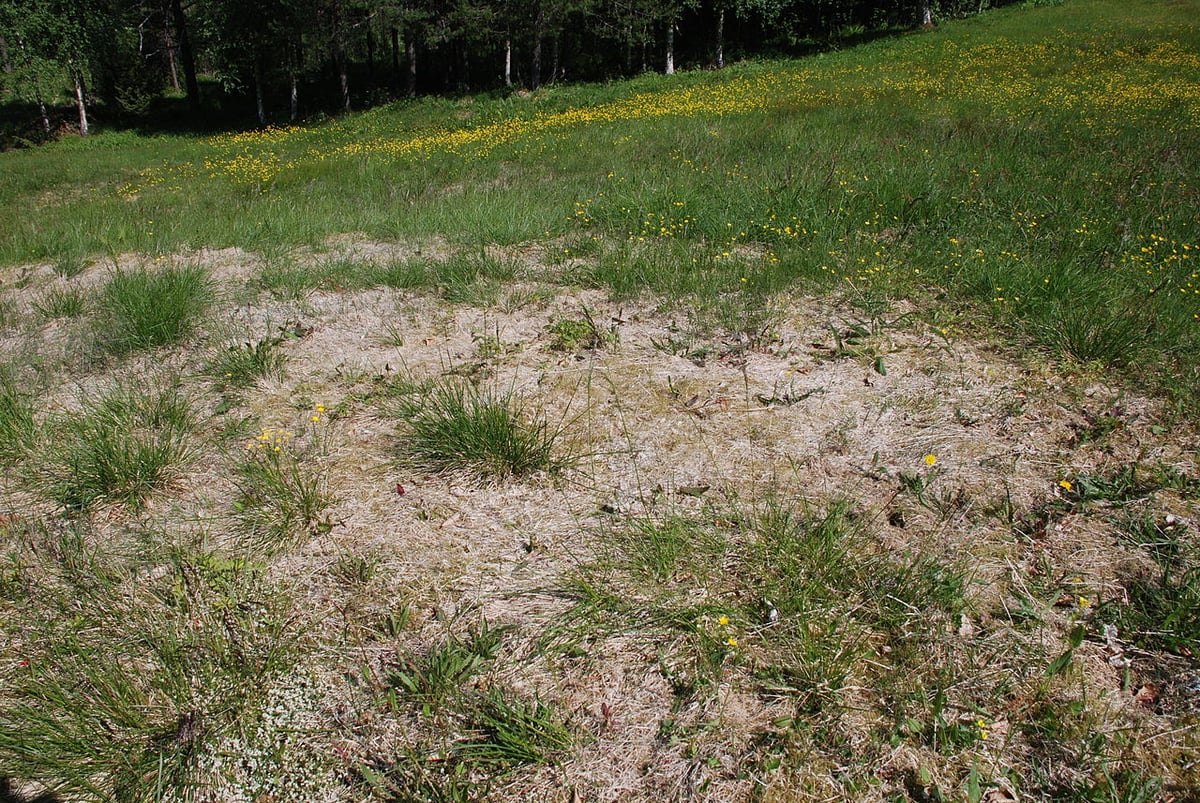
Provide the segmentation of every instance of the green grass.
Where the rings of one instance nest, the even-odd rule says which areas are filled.
[[[441,237],[474,252],[481,246],[564,238],[567,243],[605,242],[590,264],[567,273],[622,295],[647,291],[698,296],[711,303],[746,279],[764,291],[790,286],[819,289],[847,282],[898,295],[924,295],[930,288],[973,303],[993,324],[1064,359],[1101,363],[1190,399],[1197,390],[1195,260],[1200,223],[1182,211],[1194,205],[1195,165],[1182,156],[1197,149],[1189,50],[1197,36],[1182,5],[1104,2],[1002,10],[924,34],[887,40],[805,61],[738,65],[720,72],[648,77],[604,87],[572,86],[544,90],[531,99],[472,99],[468,121],[455,119],[460,107],[444,101],[406,103],[311,127],[203,140],[118,134],[1,156],[0,209],[23,210],[0,221],[0,260],[15,262],[137,251],[159,253],[203,245],[279,251],[351,230],[385,240]],[[432,263],[370,268],[333,265],[265,278],[269,286],[439,285],[448,298],[490,305],[506,272]],[[405,149],[420,135],[419,156]]]
[[[461,382],[441,380],[426,386],[418,386],[402,400],[399,412],[404,418],[399,446],[399,458],[405,464],[429,472],[466,472],[484,479],[522,478],[539,472],[550,472],[564,467],[570,459],[562,450],[562,428],[553,426],[542,414],[530,410],[512,393],[497,393]]]
[[[272,338],[266,338],[253,343],[249,342],[232,345],[221,351],[216,352],[208,363],[207,370],[216,384],[223,387],[244,388],[264,379],[277,379],[282,377],[287,358],[279,349],[280,341]]]
[[[22,378],[19,371],[13,366],[0,364],[0,464],[12,465],[24,457],[33,445],[37,429],[33,414],[33,401],[26,388],[22,386]]]
[[[211,299],[211,290],[207,273],[200,267],[171,267],[158,270],[138,269],[132,270],[116,269],[103,289],[97,302],[96,338],[103,348],[116,355],[173,344],[189,334],[201,318]]]
[[[66,318],[73,318],[81,316],[86,308],[86,301],[82,292],[74,288],[67,289],[50,289],[39,296],[34,303],[34,308],[37,313],[47,319]]]
[[[29,461],[34,470],[33,484],[40,493],[68,511],[87,510],[101,504],[118,504],[137,511],[152,493],[168,486],[195,453],[189,438],[197,423],[189,402],[175,389],[149,390],[118,386],[102,393],[78,412],[58,416],[47,424]]]
[[[302,127],[205,138],[103,134],[0,157],[0,262],[5,263],[0,411],[0,790],[41,779],[67,799],[471,800],[690,794],[710,799],[1139,800],[1197,786],[1187,683],[1200,650],[1194,414],[1200,397],[1197,173],[1200,46],[1190,3],[1068,0],[1011,8],[814,58],[508,96],[412,101]],[[167,363],[176,383],[145,380],[147,362]],[[262,337],[230,346],[234,325]]]
[[[333,526],[326,512],[338,499],[328,488],[326,469],[321,463],[315,443],[296,445],[290,431],[265,427],[256,439],[247,442],[235,468],[236,496],[233,503],[235,517],[246,534],[254,543],[275,550],[288,546],[296,540],[329,532]]]
[[[68,799],[146,801],[161,800],[169,790],[180,790],[209,782],[211,757],[219,753],[222,741],[251,731],[259,721],[268,684],[293,669],[299,633],[287,599],[241,562],[190,548],[163,548],[163,533],[144,533],[146,543],[160,542],[154,553],[140,553],[131,543],[99,545],[93,530],[84,521],[54,525],[31,520],[7,532],[5,565],[18,567],[20,581],[0,587],[6,612],[20,615],[27,629],[17,659],[2,669],[4,705],[0,705],[0,764],[3,774],[40,782]],[[164,569],[150,577],[144,571],[157,564]]]
[[[360,767],[365,782],[384,800],[445,800],[450,801],[486,799],[491,787],[522,767],[550,764],[562,757],[575,741],[561,714],[553,705],[527,698],[502,687],[481,685],[476,681],[493,667],[508,627],[489,626],[486,620],[460,637],[450,634],[422,654],[399,650],[387,677],[389,707],[394,715],[414,717],[409,723],[422,732],[422,738],[394,763]]]
[[[562,591],[576,602],[552,637],[570,646],[581,623],[585,631],[638,632],[672,656],[673,682],[685,696],[701,694],[722,675],[723,667],[746,660],[752,663],[761,694],[791,698],[799,710],[814,714],[838,708],[851,671],[884,644],[897,662],[913,652],[915,645],[941,636],[965,609],[966,575],[962,568],[926,555],[877,553],[867,534],[848,516],[849,506],[839,504],[824,512],[768,505],[758,510],[713,510],[701,517],[637,520],[604,536],[600,559],[572,576]],[[894,671],[907,672],[918,667],[899,664]]]

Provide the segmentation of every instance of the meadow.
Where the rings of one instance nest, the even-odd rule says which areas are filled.
[[[1195,1],[1071,0],[1026,4],[820,56],[537,92],[408,101],[310,125],[193,137],[112,131],[0,156],[0,799],[261,801],[438,800],[1192,800],[1200,787],[1200,476],[1195,418],[1200,400],[1200,46]]]

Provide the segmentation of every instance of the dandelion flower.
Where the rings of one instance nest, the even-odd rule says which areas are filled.
[[[725,615],[721,615],[717,620],[719,625],[724,626],[729,625],[730,621],[729,617]]]
[[[926,465],[931,466],[935,465],[937,461],[937,457],[933,454],[929,454],[925,456],[924,461]]]
[[[1068,492],[1072,490],[1073,484],[1069,481],[1064,479],[1064,480],[1059,481],[1058,486],[1064,490]]]
[[[737,647],[738,643],[736,638],[730,637],[726,640],[726,644],[731,647]]]

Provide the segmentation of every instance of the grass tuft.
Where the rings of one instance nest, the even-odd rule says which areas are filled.
[[[102,395],[79,412],[62,416],[46,429],[52,434],[40,447],[35,485],[47,497],[68,510],[83,511],[103,503],[116,503],[137,511],[151,493],[167,485],[191,456],[190,436],[196,424],[190,404],[174,389],[149,393],[118,386]]]
[[[237,495],[233,503],[235,516],[246,533],[257,542],[274,547],[290,544],[297,539],[329,532],[333,526],[326,512],[338,499],[329,491],[324,467],[303,447],[296,447],[291,431],[264,427],[258,436],[245,444],[244,453],[235,469],[236,475]]]
[[[287,358],[279,349],[279,340],[267,338],[257,342],[232,345],[226,349],[217,353],[210,359],[207,369],[218,385],[242,388],[250,386],[260,380],[282,377]]]
[[[186,336],[200,319],[212,297],[212,293],[207,273],[199,267],[171,267],[160,271],[117,269],[103,289],[99,301],[96,321],[97,339],[106,350],[116,355],[172,344]]]
[[[23,389],[16,369],[7,365],[0,365],[0,465],[13,465],[26,455],[36,438],[36,425],[34,420],[32,403]]]
[[[85,300],[81,292],[75,288],[66,289],[52,288],[42,293],[33,303],[34,310],[45,319],[72,318],[81,316],[84,312],[86,307]]]
[[[498,479],[527,476],[539,472],[556,470],[564,466],[564,458],[557,453],[562,430],[553,427],[539,414],[527,412],[512,393],[493,394],[481,388],[451,381],[438,381],[404,405],[407,421],[400,447],[401,461],[423,470],[432,472],[467,471],[481,478]]]

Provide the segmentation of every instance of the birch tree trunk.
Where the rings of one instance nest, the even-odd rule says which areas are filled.
[[[673,19],[668,22],[666,37],[666,54],[665,75],[673,75],[675,72],[674,52],[675,38],[675,23]]]
[[[351,101],[348,72],[348,68],[344,42],[345,36],[342,4],[341,0],[336,0],[331,5],[331,18],[333,58],[338,77],[342,109],[348,114],[351,110]]]
[[[43,129],[45,134],[51,135],[51,124],[48,116],[48,112],[40,86],[40,81],[35,81],[35,99],[38,106]]]
[[[927,0],[921,0],[920,5],[921,26],[927,27],[932,25],[931,3]]]
[[[723,39],[726,11],[723,5],[719,10],[718,14],[716,36],[716,66],[718,70],[724,67]]]
[[[545,20],[544,9],[540,3],[535,21],[534,40],[531,69],[530,88],[535,91],[541,86],[542,39],[544,34]]]
[[[84,89],[82,75],[75,69],[70,70],[74,85],[76,101],[79,117],[79,130],[81,136],[86,137],[89,135],[89,130]],[[48,119],[45,124],[48,126]]]
[[[392,64],[390,84],[393,92],[398,90],[400,83],[400,64],[399,29],[394,26],[390,28],[391,60]]]
[[[512,45],[511,36],[506,35],[504,43],[504,84],[507,89],[512,87],[511,67],[512,65]]]
[[[263,80],[260,60],[256,54],[253,60],[253,77],[255,89],[256,110],[259,126],[262,127],[266,125],[264,97],[263,92]]]

